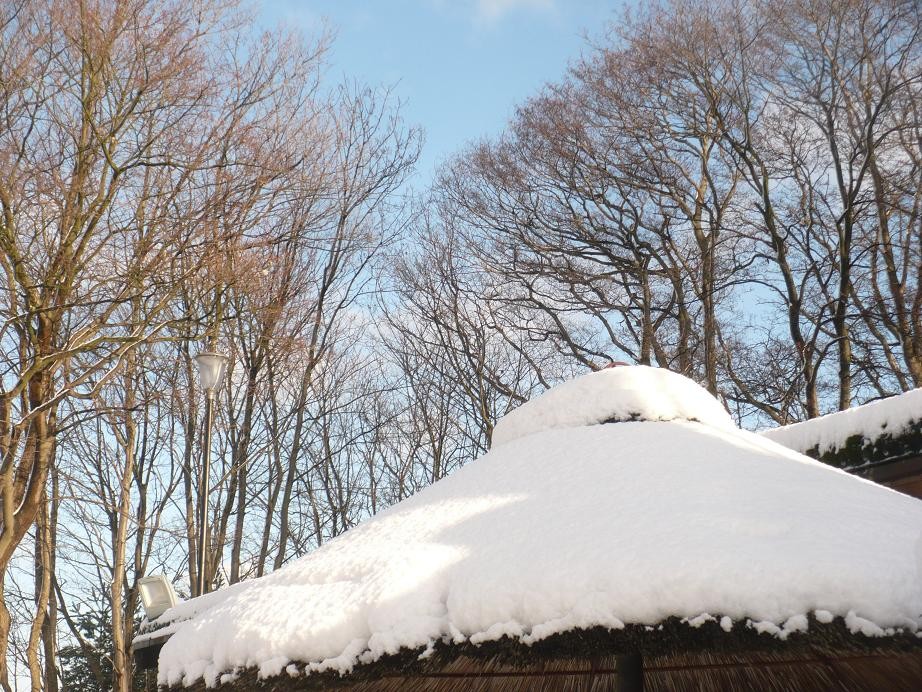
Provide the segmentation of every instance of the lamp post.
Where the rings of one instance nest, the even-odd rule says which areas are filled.
[[[203,441],[203,460],[199,491],[199,516],[198,595],[206,594],[207,584],[205,572],[206,566],[208,522],[208,501],[210,474],[211,444],[215,394],[220,386],[228,360],[226,356],[212,352],[201,352],[195,358],[198,368],[201,385],[206,395],[206,414]]]

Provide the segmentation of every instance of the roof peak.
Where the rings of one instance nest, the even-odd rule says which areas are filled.
[[[689,378],[666,369],[637,365],[606,368],[569,380],[550,389],[512,411],[497,422],[493,436],[493,447],[504,444],[519,438],[546,430],[576,427],[618,421],[665,421],[680,420],[693,421],[725,430],[737,427],[721,403],[702,387]]]

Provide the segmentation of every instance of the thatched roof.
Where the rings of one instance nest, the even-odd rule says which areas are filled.
[[[796,451],[839,468],[854,470],[922,454],[922,389],[915,390],[802,422],[761,431],[763,436]]]
[[[261,690],[268,692],[347,690],[354,692],[454,692],[462,690],[594,690],[617,689],[618,678],[639,662],[643,669],[643,688],[646,692],[691,690],[833,690],[915,692],[922,682],[922,640],[904,632],[881,638],[852,634],[841,618],[827,624],[811,619],[808,632],[792,633],[785,641],[745,626],[726,633],[715,619],[694,627],[676,618],[669,618],[657,627],[629,626],[621,630],[595,628],[558,634],[528,646],[508,637],[478,645],[439,643],[428,649],[405,650],[362,666],[345,675],[330,672],[305,674],[303,665],[294,664],[290,671],[262,680],[255,669],[238,670],[233,680],[208,689],[202,681],[191,687],[175,686],[171,692],[204,692],[209,689],[226,692]]]
[[[898,655],[915,677],[915,631],[922,626],[922,587],[917,549],[922,503],[797,454],[758,435],[737,429],[710,394],[680,376],[649,368],[617,368],[577,379],[526,404],[497,429],[497,443],[490,453],[273,574],[179,605],[163,617],[175,630],[159,657],[160,684],[231,682],[238,672],[252,682],[258,672],[282,688],[337,682],[339,672],[350,672],[349,685],[382,676],[404,686],[417,676],[447,680],[471,660],[487,661],[477,675],[492,671],[511,677],[547,673],[547,666],[578,666],[575,676],[589,675],[611,657],[641,654],[650,673],[680,680],[684,661],[732,676],[742,663],[766,670],[798,667],[829,676],[819,658],[856,659],[843,665],[869,670]],[[288,679],[289,666],[312,674]],[[492,669],[519,660],[513,671]],[[750,656],[797,656],[764,661]],[[724,615],[718,624],[707,613]]]

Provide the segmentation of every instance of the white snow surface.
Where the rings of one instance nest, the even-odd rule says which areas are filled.
[[[692,420],[723,429],[735,429],[735,424],[723,406],[702,387],[690,379],[665,369],[642,366],[620,366],[589,373],[554,387],[512,411],[497,422],[492,437],[494,447],[540,431],[591,425],[613,419],[620,420],[632,419],[650,421]]]
[[[480,459],[352,529],[321,548],[266,577],[178,605],[160,619],[176,627],[159,656],[159,684],[190,684],[203,676],[209,685],[245,667],[257,667],[263,676],[281,675],[291,663],[306,664],[307,672],[330,669],[342,672],[403,648],[426,647],[439,640],[483,642],[509,634],[529,643],[556,633],[596,626],[655,625],[671,615],[700,623],[716,617],[725,630],[740,621],[781,638],[808,625],[804,616],[812,611],[843,619],[856,632],[876,635],[896,627],[915,631],[922,622],[922,502],[816,462],[757,435],[721,424],[683,420],[579,425],[563,411],[553,416],[548,401],[565,406],[576,398],[547,394],[539,400],[551,427],[526,434],[524,422],[507,428],[506,439]],[[578,379],[597,393],[596,382],[637,381],[614,370]],[[711,404],[701,416],[677,395],[675,407],[704,422],[716,417]],[[587,401],[582,420],[599,419]]]
[[[922,387],[899,395],[803,422],[761,431],[761,435],[798,452],[804,452],[818,446],[819,455],[843,446],[852,435],[861,435],[868,441],[873,441],[885,433],[897,435],[906,429],[912,422],[922,420]]]

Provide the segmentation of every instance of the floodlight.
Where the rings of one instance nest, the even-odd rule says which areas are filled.
[[[148,621],[153,621],[177,603],[177,598],[171,583],[163,574],[144,577],[138,580],[138,586],[141,599]]]

